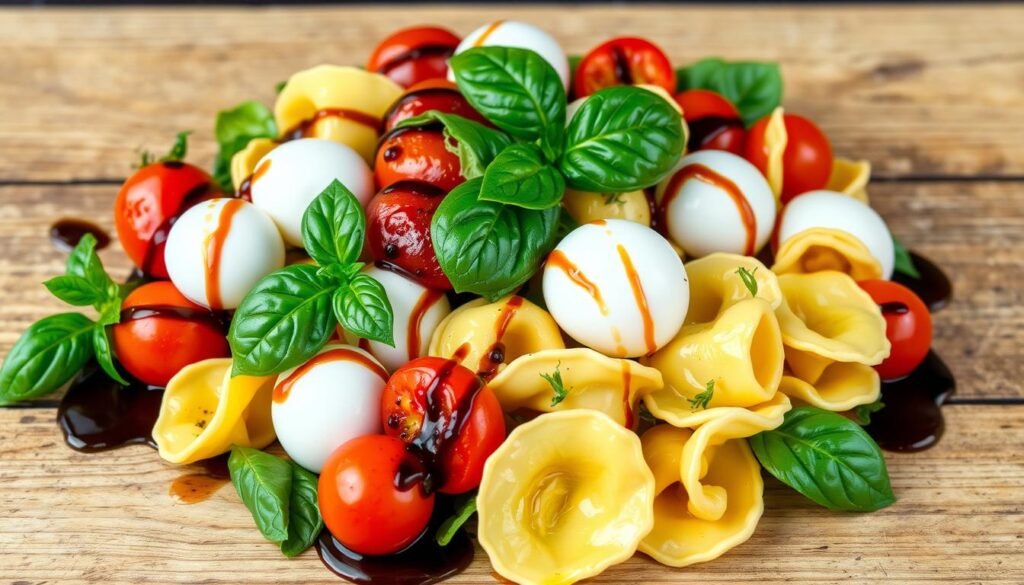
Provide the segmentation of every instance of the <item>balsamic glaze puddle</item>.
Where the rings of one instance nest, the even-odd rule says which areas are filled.
[[[933,350],[928,355],[919,367],[907,377],[894,381],[883,382],[881,400],[886,406],[871,416],[871,423],[865,428],[881,447],[887,450],[904,452],[919,451],[930,447],[938,442],[944,431],[944,420],[940,406],[955,392],[956,382],[948,367]]]
[[[49,238],[52,244],[60,251],[68,252],[72,250],[86,234],[92,234],[97,240],[96,249],[102,249],[109,245],[111,239],[104,229],[97,225],[84,219],[72,218],[63,218],[52,224],[49,230]]]
[[[912,290],[925,304],[932,313],[936,312],[948,305],[952,298],[952,285],[950,279],[938,266],[928,259],[911,251],[910,255],[914,265],[922,276],[919,280],[898,272],[894,273],[892,280]]]
[[[704,145],[712,140],[725,130],[736,127],[742,128],[744,123],[739,119],[714,116],[709,116],[688,122],[688,128],[690,133],[687,146],[688,151],[693,152],[701,149]]]
[[[164,389],[148,386],[133,379],[128,387],[121,385],[109,377],[96,365],[90,364],[73,381],[58,408],[57,420],[67,443],[74,450],[85,452],[99,452],[135,444],[145,444],[155,448],[156,444],[152,438],[152,430],[158,416]]]

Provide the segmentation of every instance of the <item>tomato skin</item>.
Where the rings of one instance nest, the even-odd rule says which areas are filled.
[[[458,156],[446,149],[442,128],[432,126],[401,128],[392,131],[381,140],[376,154],[374,168],[375,181],[380,190],[400,181],[409,180],[421,181],[435,186],[447,192],[465,181]]]
[[[147,384],[158,386],[166,386],[169,380],[183,367],[205,359],[230,357],[230,350],[224,332],[211,321],[175,317],[151,316],[125,321],[113,326],[112,333],[114,351],[121,365],[135,378]],[[122,310],[134,307],[178,307],[206,313],[206,309],[189,301],[168,281],[157,281],[140,286],[126,297],[122,304]]]
[[[367,205],[367,247],[373,259],[393,265],[415,280],[427,287],[442,290],[450,290],[452,285],[440,267],[432,242],[430,227],[434,213],[444,197],[445,192],[429,184],[412,182],[398,182],[380,191]]]
[[[716,92],[703,89],[691,89],[675,94],[675,101],[682,107],[684,119],[688,122],[708,117],[714,117],[728,119],[740,119],[740,115],[737,109],[727,98]]]
[[[471,370],[448,360],[436,357],[423,357],[411,361],[393,374],[385,387],[382,397],[382,422],[387,434],[411,444],[427,439],[422,435],[435,429],[424,423],[429,403],[441,404],[442,416],[441,429],[454,433],[454,428],[444,425],[458,425],[458,420],[465,420],[457,436],[442,447],[439,462],[442,482],[437,491],[450,494],[463,493],[478,487],[482,476],[484,463],[505,438],[504,414],[496,397]],[[462,419],[467,413],[452,411],[460,406],[472,406],[468,419]]]
[[[144,266],[151,241],[158,230],[164,232],[160,236],[165,239],[170,226],[161,226],[195,204],[221,195],[212,178],[204,171],[187,163],[177,162],[159,162],[142,167],[130,176],[122,186],[115,201],[114,216],[119,240],[126,253],[135,265],[146,271],[149,276],[164,279],[168,278],[163,253],[164,241],[156,242],[150,267]]]
[[[646,84],[660,86],[672,95],[676,90],[676,75],[670,61],[661,49],[646,39],[630,37],[619,37],[608,41],[591,50],[580,62],[574,78],[574,94],[576,98],[584,97],[609,86],[629,84],[633,85]]]
[[[384,74],[396,83],[404,87],[409,87],[427,79],[442,78],[446,77],[448,69],[447,61],[462,40],[447,29],[439,27],[412,27],[397,31],[382,41],[375,49],[368,60],[367,67],[368,71]]]
[[[781,200],[783,205],[801,193],[824,188],[827,184],[832,171],[833,157],[831,145],[824,133],[812,122],[806,118],[793,114],[784,114],[783,118],[787,136],[787,142],[783,155],[783,182]],[[764,138],[769,116],[757,121],[749,130],[745,153],[745,158],[765,173],[768,165]]]
[[[893,281],[877,280],[859,281],[859,286],[869,294],[876,303],[883,307],[883,315],[886,321],[886,335],[892,346],[890,356],[875,368],[883,380],[894,380],[910,374],[920,365],[928,354],[932,339],[932,323],[929,311],[921,299],[908,288]]]
[[[351,440],[335,450],[325,463],[318,481],[318,504],[326,526],[332,535],[353,551],[368,555],[385,555],[400,551],[416,541],[426,528],[433,512],[435,496],[424,492],[419,483],[402,486],[396,485],[396,479],[418,464],[399,439],[383,435],[366,435]]]
[[[384,116],[384,133],[392,130],[399,122],[422,114],[432,110],[455,114],[481,123],[490,126],[489,122],[471,106],[458,89],[456,85],[446,79],[431,79],[420,82],[411,87],[395,102]]]

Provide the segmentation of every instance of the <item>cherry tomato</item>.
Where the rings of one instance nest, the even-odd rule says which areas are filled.
[[[141,168],[128,178],[119,191],[115,204],[115,223],[119,239],[126,253],[136,266],[152,277],[164,279],[168,278],[164,258],[164,245],[173,221],[182,213],[195,204],[221,195],[213,180],[205,171],[183,162],[170,161],[150,164]]]
[[[701,89],[683,91],[674,97],[683,110],[684,117],[689,127],[688,151],[709,150],[724,150],[739,155],[743,154],[746,137],[746,132],[738,111],[734,105],[725,97],[715,92]]]
[[[217,317],[206,309],[189,301],[168,281],[157,281],[141,286],[128,295],[122,303],[122,312],[132,315],[113,327],[112,331],[114,352],[122,366],[134,377],[145,383],[156,386],[164,386],[183,367],[205,359],[229,357],[230,353],[224,330]]]
[[[667,57],[659,47],[644,39],[628,37],[620,37],[608,41],[589,52],[580,62],[575,74],[574,83],[574,93],[577,98],[584,97],[604,88],[617,85],[631,85],[648,84],[662,87],[671,94],[676,91],[676,74]]]
[[[715,117],[727,119],[739,119],[740,115],[737,109],[729,100],[717,92],[701,89],[692,89],[678,93],[674,98],[683,110],[684,119],[688,122],[707,117]]]
[[[324,521],[331,534],[347,547],[358,553],[369,555],[384,555],[398,552],[416,541],[428,525],[433,510],[435,496],[424,491],[419,481],[409,481],[420,474],[421,464],[407,449],[403,441],[384,435],[365,435],[347,442],[333,452],[324,465],[318,483],[318,503]]]
[[[413,27],[400,30],[385,39],[375,48],[368,61],[367,70],[385,75],[403,87],[409,87],[426,79],[445,78],[448,70],[447,61],[462,40],[448,30],[440,27]]]
[[[420,127],[395,128],[381,139],[376,155],[374,167],[375,178],[378,188],[385,188],[397,182],[405,180],[415,180],[431,184],[446,192],[465,181],[458,156],[447,149],[442,128],[431,125]]]
[[[882,309],[883,315],[886,321],[886,335],[892,346],[890,356],[875,368],[883,380],[890,380],[904,377],[916,369],[927,356],[932,341],[932,324],[930,314],[925,304],[910,289],[892,281],[878,280],[869,280],[858,283]]]
[[[431,110],[435,110],[446,113],[452,113],[490,126],[488,121],[474,109],[460,92],[455,84],[445,79],[431,79],[418,83],[411,87],[395,102],[384,116],[384,132],[388,132],[400,122],[406,119],[418,116]]]
[[[484,463],[505,438],[504,414],[495,395],[474,372],[454,361],[436,357],[424,357],[415,359],[397,370],[388,381],[382,396],[382,419],[386,433],[403,441],[436,458],[433,469],[428,464],[428,473],[436,473],[441,481],[437,491],[452,494],[462,493],[478,487],[482,476]],[[437,437],[443,437],[438,444]]]
[[[793,114],[784,114],[784,123],[787,135],[787,142],[783,155],[783,181],[781,199],[784,204],[799,194],[825,187],[830,177],[833,161],[832,149],[829,141],[822,131],[812,122],[804,117]],[[744,156],[765,174],[768,165],[765,135],[769,116],[757,121],[749,130]]]
[[[445,195],[444,191],[426,183],[400,182],[389,186],[373,197],[367,206],[367,244],[370,254],[374,260],[392,265],[427,287],[442,290],[450,290],[452,286],[440,267],[432,243],[430,225],[435,211]]]

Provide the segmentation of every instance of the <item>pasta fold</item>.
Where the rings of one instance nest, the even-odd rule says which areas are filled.
[[[579,191],[568,189],[564,193],[563,204],[566,210],[577,223],[582,224],[604,219],[624,219],[650,226],[651,222],[651,212],[650,205],[643,191],[635,191],[624,193],[608,194]]]
[[[705,323],[714,320],[724,311],[737,303],[751,298],[751,293],[740,276],[739,269],[742,268],[751,273],[757,285],[756,297],[765,300],[773,310],[783,301],[776,275],[755,258],[742,255],[723,253],[714,253],[686,263],[685,267],[690,283],[690,301],[685,324]]]
[[[240,189],[243,182],[252,176],[259,161],[279,144],[277,141],[266,138],[254,138],[248,142],[245,148],[235,154],[231,159],[230,172],[233,185],[236,192]]]
[[[798,233],[783,241],[776,253],[775,262],[771,270],[777,274],[806,274],[824,271],[835,271],[847,274],[857,280],[880,279],[883,275],[882,266],[858,238],[844,231],[828,228],[812,228]]]
[[[866,189],[870,177],[871,169],[870,161],[865,160],[855,161],[838,157],[833,160],[832,170],[825,189],[846,194],[863,203],[869,204],[869,199]]]

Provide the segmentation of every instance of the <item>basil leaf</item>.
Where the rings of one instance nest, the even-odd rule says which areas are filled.
[[[552,159],[557,156],[561,146],[566,114],[566,93],[558,74],[548,62],[535,52],[520,48],[489,46],[474,48],[452,57],[449,63],[459,88],[472,106],[485,117],[513,137],[523,141],[538,140],[545,155]]]
[[[493,300],[515,290],[530,278],[553,246],[560,207],[555,207],[540,211],[478,200],[483,179],[478,178],[466,182],[452,190],[436,210],[431,227],[433,245],[443,271],[449,278],[456,292],[471,292]]]
[[[556,227],[556,233],[555,240],[560,241],[572,231],[581,226],[580,223],[576,221],[568,211],[563,206],[560,211]]]
[[[769,473],[815,502],[832,510],[865,512],[878,510],[892,504],[895,500],[884,459],[878,446],[859,425],[839,414],[812,407],[799,407],[787,413],[781,427],[754,436],[749,441],[759,461]]]
[[[243,299],[232,320],[228,336],[234,359],[233,375],[267,376],[279,373],[302,363],[317,353],[329,339],[335,324],[330,308],[330,297],[335,288],[317,275],[317,267],[304,264],[297,264],[283,268],[262,279]]]
[[[459,158],[462,177],[469,179],[483,175],[486,167],[511,143],[511,139],[503,132],[488,127],[475,121],[457,115],[431,110],[419,116],[407,119],[399,123],[397,127],[420,126],[438,122],[444,125],[445,147]]]
[[[501,152],[487,168],[483,178],[479,200],[503,203],[529,209],[545,209],[559,205],[565,190],[565,183],[561,173],[543,160],[543,156],[538,147],[531,144],[513,144]]]
[[[118,295],[118,287],[106,272],[95,250],[97,243],[95,236],[87,234],[81,238],[69,255],[66,267],[66,276],[78,277],[85,280],[100,293],[100,298],[92,304],[97,305],[107,299]]]
[[[92,331],[95,326],[94,322],[80,313],[63,313],[46,317],[32,324],[22,335],[9,352],[0,370],[0,405],[40,396],[56,390],[79,372],[93,355]]]
[[[631,86],[614,86],[599,91],[587,98],[569,123],[566,149],[558,164],[571,188],[594,192],[623,192],[637,190],[655,184],[669,174],[681,155],[686,143],[681,116],[665,99],[648,90]]]
[[[101,302],[104,297],[104,292],[96,288],[89,280],[81,276],[66,275],[53,278],[44,282],[44,286],[57,298],[73,306],[89,306]]]
[[[233,446],[228,461],[228,467],[231,479],[239,496],[251,513],[260,532],[267,540],[277,543],[287,541],[290,509],[290,496],[292,488],[292,470],[289,462],[259,450],[245,447]]]
[[[230,165],[232,156],[245,148],[253,138],[275,138],[279,132],[272,112],[264,105],[255,101],[246,101],[229,110],[225,110],[218,113],[215,124],[215,135],[220,148],[215,160],[213,174],[216,181],[225,192],[234,192],[230,174]]]
[[[365,274],[358,274],[337,289],[333,296],[333,307],[335,316],[346,331],[360,337],[394,346],[393,325],[393,310],[384,287],[375,279]]]
[[[334,179],[309,205],[303,215],[301,229],[303,244],[308,254],[322,267],[337,263],[347,264],[356,261],[362,251],[366,229],[366,222],[363,207],[352,193],[338,180]]]
[[[719,58],[707,58],[687,67],[677,70],[678,91],[693,89],[705,89],[715,91],[730,100],[738,109],[745,124],[749,126],[762,117],[769,114],[781,104],[783,91],[781,72],[777,63],[759,62],[727,62]]]
[[[567,57],[569,66],[569,79],[574,80],[576,76],[576,73],[583,58],[581,55],[570,55]]]
[[[893,238],[895,256],[894,271],[914,279],[920,279],[921,275],[914,263],[909,251],[901,242]]]
[[[471,494],[461,498],[461,500],[456,502],[454,515],[444,520],[436,532],[435,537],[437,544],[443,547],[448,546],[461,528],[477,511],[477,504],[475,495]]]
[[[886,406],[880,400],[867,404],[859,405],[853,409],[852,414],[854,422],[861,426],[866,426],[870,424],[871,420],[871,415],[881,410]]]
[[[290,496],[289,515],[287,529],[289,537],[280,544],[281,550],[284,555],[290,557],[296,556],[310,547],[316,539],[323,528],[323,521],[318,506],[318,479],[316,475],[306,470],[294,462],[290,462],[292,477]]]
[[[92,338],[95,356],[99,365],[110,378],[122,385],[126,386],[130,383],[118,372],[113,360],[113,353],[109,336],[109,331],[106,325],[100,323],[92,330]]]

